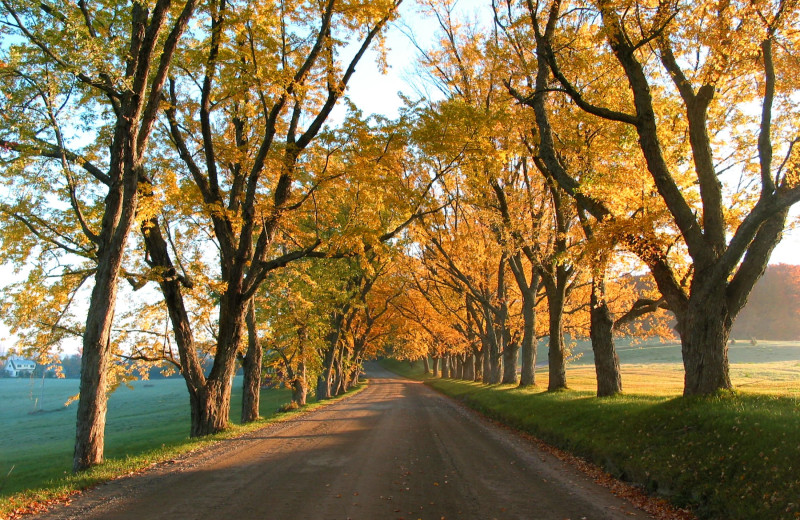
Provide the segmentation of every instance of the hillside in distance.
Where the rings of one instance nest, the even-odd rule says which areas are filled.
[[[734,323],[731,336],[737,340],[751,338],[785,341],[800,340],[800,265],[776,264],[768,266],[763,276],[754,287],[746,305]]]

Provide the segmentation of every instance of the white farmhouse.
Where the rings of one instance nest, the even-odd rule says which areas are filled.
[[[8,377],[20,377],[29,375],[36,369],[36,363],[31,360],[19,358],[11,358],[6,363],[4,370],[7,374]]]

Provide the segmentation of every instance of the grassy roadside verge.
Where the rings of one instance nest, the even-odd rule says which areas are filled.
[[[460,400],[489,417],[531,434],[548,443],[591,461],[620,479],[641,484],[647,491],[665,497],[679,507],[691,507],[700,518],[737,520],[752,519],[800,519],[800,401],[795,397],[742,393],[690,399],[659,395],[625,395],[609,399],[597,399],[591,392],[570,390],[551,394],[539,388],[521,390],[511,385],[484,385],[456,380],[427,378],[426,383],[444,393]],[[409,378],[424,379],[421,367],[388,360],[385,367]]]
[[[218,441],[242,436],[271,424],[288,420],[297,416],[337,402],[359,392],[367,385],[363,383],[344,394],[323,402],[312,402],[305,407],[288,411],[272,413],[255,422],[244,425],[234,424],[227,430],[219,434],[197,439],[185,438],[164,445],[159,438],[142,438],[130,445],[135,447],[128,453],[110,457],[101,465],[76,475],[66,474],[62,477],[44,481],[26,490],[0,498],[0,519],[14,519],[26,514],[41,512],[51,505],[58,503],[67,503],[74,494],[101,483],[145,470],[157,464],[175,459],[194,451],[211,445]]]

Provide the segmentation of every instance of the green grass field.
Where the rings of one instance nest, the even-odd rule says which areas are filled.
[[[689,507],[702,518],[724,520],[800,520],[800,342],[760,342],[755,346],[740,341],[730,348],[731,378],[737,392],[706,398],[682,398],[683,375],[679,345],[621,345],[620,354],[624,395],[599,400],[594,394],[596,384],[591,350],[584,344],[575,344],[574,353],[582,354],[567,370],[568,391],[547,393],[547,366],[536,367],[537,387],[521,390],[512,385],[492,385],[452,380],[434,379],[423,374],[422,364],[386,360],[383,365],[405,376],[423,380],[440,391],[454,397],[494,419],[531,434],[552,445],[594,462],[616,477],[639,484],[648,491],[665,497],[679,507]],[[546,348],[539,351],[539,360],[547,358]]]
[[[0,497],[43,485],[48,481],[70,474],[75,431],[76,403],[64,406],[69,397],[78,393],[79,380],[49,379],[0,379],[0,422],[3,426],[3,440],[0,444]],[[135,456],[152,450],[185,444],[188,438],[190,415],[188,391],[182,378],[133,382],[132,389],[122,385],[110,397],[107,419],[105,455],[107,459],[122,459]],[[265,417],[273,415],[279,407],[290,400],[290,390],[262,390],[261,403],[261,415]],[[241,378],[236,378],[231,406],[231,421],[238,424],[241,411]]]

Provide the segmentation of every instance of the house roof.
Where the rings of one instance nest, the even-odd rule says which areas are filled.
[[[36,365],[35,361],[29,359],[19,358],[10,358],[7,363],[15,368],[30,367],[35,367]]]

